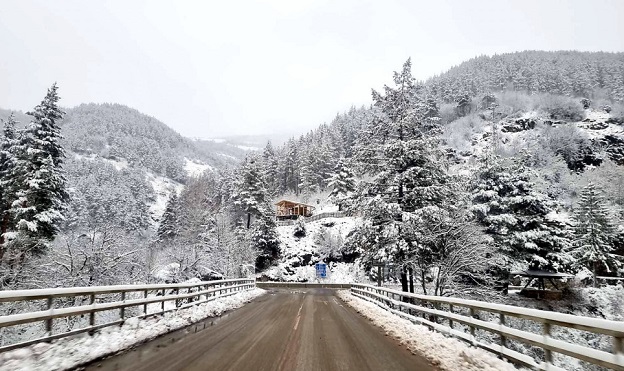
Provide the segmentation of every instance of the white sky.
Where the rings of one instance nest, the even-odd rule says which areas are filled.
[[[132,1],[0,0],[0,107],[27,111],[37,104],[54,81],[58,82],[62,105],[67,107],[89,102],[113,102],[128,105],[159,119],[188,137],[215,137],[232,134],[299,134],[333,118],[338,111],[344,111],[352,105],[370,104],[370,88],[381,88],[408,57],[412,56],[414,77],[425,79],[477,55],[534,49],[545,50],[624,51],[624,0],[442,1],[335,0],[329,1],[275,0],[269,1]]]

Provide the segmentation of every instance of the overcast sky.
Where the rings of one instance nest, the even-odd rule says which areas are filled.
[[[299,0],[269,1],[60,1],[0,0],[0,107],[27,111],[37,104],[54,81],[58,82],[62,105],[68,107],[88,102],[113,102],[128,105],[159,119],[187,137],[216,137],[233,134],[299,134],[333,118],[338,111],[345,111],[352,105],[370,104],[370,88],[381,88],[408,57],[412,56],[414,77],[425,79],[477,55],[536,49],[545,50],[624,51],[624,0],[503,1],[413,1],[363,0],[303,1]]]

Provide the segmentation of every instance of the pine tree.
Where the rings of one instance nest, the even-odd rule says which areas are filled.
[[[575,231],[575,248],[573,254],[576,258],[575,266],[580,267],[585,267],[589,269],[593,272],[594,280],[594,286],[596,286],[596,277],[600,269],[604,269],[608,272],[621,266],[622,262],[620,257],[613,253],[615,249],[613,243],[616,237],[616,229],[611,220],[612,218],[600,191],[591,181],[583,190],[580,195],[580,200],[574,215],[576,224]]]
[[[4,244],[5,240],[4,235],[10,228],[12,219],[9,212],[12,202],[15,200],[17,191],[13,185],[12,176],[16,161],[15,152],[15,148],[17,141],[15,128],[16,122],[12,113],[4,123],[2,137],[0,137],[0,261],[2,261],[4,254]]]
[[[339,211],[342,211],[348,199],[355,191],[355,178],[353,172],[347,164],[345,159],[340,159],[334,170],[334,174],[330,178],[328,185],[331,189],[330,195],[329,196],[332,201],[337,203],[339,207]]]
[[[246,223],[247,229],[251,229],[252,216],[257,217],[267,214],[269,209],[267,192],[260,166],[257,158],[252,157],[246,159],[242,165],[239,174],[239,178],[236,182],[236,190],[234,196],[234,204],[242,210],[246,215]]]
[[[309,147],[304,153],[301,160],[300,184],[298,186],[304,200],[305,201],[309,200],[310,196],[320,190],[319,183],[322,183],[318,170],[318,160],[315,149],[314,147]]]
[[[373,91],[374,115],[367,127],[360,135],[357,158],[360,168],[374,177],[358,192],[357,202],[369,227],[360,231],[366,234],[373,228],[379,236],[375,241],[369,241],[364,253],[367,260],[377,259],[393,261],[399,263],[428,254],[427,250],[433,247],[419,240],[418,230],[420,225],[439,212],[451,195],[451,178],[446,171],[444,156],[439,146],[437,135],[440,131],[438,117],[431,117],[434,107],[421,86],[417,85],[411,74],[411,63],[409,59],[404,65],[402,71],[394,74],[395,87],[386,86],[384,94]]]
[[[299,237],[297,238],[305,237],[307,232],[306,230],[305,221],[304,219],[301,215],[296,221],[294,225],[293,233],[294,237]]]
[[[278,171],[278,161],[273,147],[270,141],[268,141],[262,155],[263,169],[264,181],[266,185],[269,196],[273,197],[277,194],[279,186]]]
[[[285,146],[284,151],[284,156],[282,159],[281,169],[283,170],[282,180],[283,178],[282,186],[280,190],[282,194],[289,191],[295,192],[295,194],[299,194],[299,188],[298,186],[300,182],[299,165],[300,160],[299,155],[298,145],[292,137]]]
[[[176,237],[179,223],[179,207],[177,194],[175,190],[171,193],[170,198],[169,198],[164,212],[161,219],[157,232],[157,241],[161,242],[174,239]]]
[[[564,223],[553,217],[558,205],[556,201],[537,191],[533,183],[531,170],[525,165],[521,158],[506,162],[491,155],[486,160],[473,182],[473,211],[477,218],[486,228],[487,233],[492,236],[500,251],[507,259],[507,266],[501,269],[504,276],[513,264],[522,269],[536,269],[560,271],[568,269],[570,258],[567,252],[570,244],[570,230]]]
[[[279,244],[279,238],[276,229],[276,224],[273,215],[263,215],[254,222],[251,237],[251,248],[259,253],[256,259],[256,267],[260,270],[268,268],[274,261],[278,259],[280,255]]]
[[[16,177],[22,178],[25,187],[19,191],[17,200],[13,202],[11,211],[14,215],[17,221],[16,229],[21,236],[25,248],[34,252],[41,252],[48,242],[54,238],[58,231],[69,196],[65,189],[65,178],[62,168],[65,152],[60,142],[62,138],[59,125],[64,113],[57,105],[59,98],[57,94],[57,87],[55,83],[50,89],[42,102],[33,111],[26,113],[34,118],[25,131],[18,147],[19,157],[16,167]]]

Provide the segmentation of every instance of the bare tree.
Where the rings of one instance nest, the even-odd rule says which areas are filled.
[[[426,218],[426,222],[418,223],[419,247],[416,253],[412,255],[405,261],[404,265],[413,267],[419,277],[423,293],[443,296],[466,287],[474,288],[475,284],[483,284],[487,282],[487,269],[494,254],[494,248],[491,247],[490,240],[476,223],[472,221],[470,216],[466,211],[458,210],[445,215]]]

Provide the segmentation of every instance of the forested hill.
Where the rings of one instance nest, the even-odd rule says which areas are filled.
[[[619,101],[624,100],[624,53],[561,51],[554,52],[538,51],[519,52],[476,57],[461,64],[438,76],[429,79],[425,85],[443,102],[453,102],[466,93],[473,97],[489,92],[508,90],[525,91],[531,93],[541,92],[555,94],[584,97],[592,99],[603,98]]]
[[[143,167],[157,174],[182,182],[187,174],[185,170],[185,158],[189,160],[197,160],[213,167],[220,167],[237,162],[237,158],[244,157],[244,151],[231,146],[213,147],[200,146],[195,142],[182,136],[163,123],[134,109],[118,104],[99,104],[89,103],[66,110],[67,114],[61,124],[66,143],[65,148],[80,155],[98,155],[103,158],[120,161],[126,161],[133,167]]]

